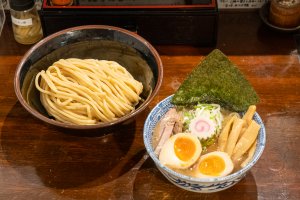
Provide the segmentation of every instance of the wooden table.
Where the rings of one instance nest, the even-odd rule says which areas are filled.
[[[145,118],[152,108],[161,100],[175,91],[186,76],[193,68],[213,48],[205,48],[185,46],[156,46],[164,65],[164,78],[160,91],[148,108],[133,122],[103,136],[99,130],[93,137],[74,131],[65,131],[45,124],[31,116],[18,102],[14,93],[13,80],[16,67],[22,56],[31,47],[17,44],[12,37],[10,21],[8,21],[0,39],[0,175],[0,199],[136,199],[249,199],[300,199],[300,64],[292,34],[275,33],[262,25],[256,13],[245,13],[231,14],[225,13],[220,15],[219,38],[217,47],[224,51],[246,76],[258,93],[261,100],[256,107],[265,124],[267,133],[267,145],[261,158],[242,181],[228,190],[212,194],[202,194],[192,193],[178,188],[167,181],[156,168],[150,158],[144,162],[145,149],[143,144],[142,131]],[[231,29],[234,28],[234,36]]]

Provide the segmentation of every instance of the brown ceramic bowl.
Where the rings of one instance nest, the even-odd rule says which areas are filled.
[[[19,101],[26,110],[39,119],[47,123],[60,127],[74,129],[95,129],[107,127],[111,127],[115,125],[124,123],[133,118],[144,110],[159,90],[163,76],[163,68],[161,60],[157,52],[150,43],[141,37],[134,33],[120,28],[108,26],[96,25],[90,25],[86,26],[81,26],[68,29],[55,33],[45,38],[35,45],[24,55],[17,68],[14,79],[15,92]],[[64,123],[55,120],[48,115],[41,103],[39,91],[35,88],[34,81],[35,75],[43,69],[47,69],[51,64],[60,59],[74,57],[83,59],[88,58],[110,60],[116,61],[123,66],[139,81],[143,83],[144,88],[141,97],[145,100],[138,105],[134,111],[114,121],[107,123],[101,123],[94,125],[79,125]]]

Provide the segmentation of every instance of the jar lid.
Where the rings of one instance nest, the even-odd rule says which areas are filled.
[[[27,10],[33,7],[35,2],[34,0],[9,0],[10,4],[10,8],[14,10],[19,11]]]

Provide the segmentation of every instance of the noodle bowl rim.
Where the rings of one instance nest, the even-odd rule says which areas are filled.
[[[48,36],[43,39],[30,48],[25,54],[19,63],[16,70],[14,78],[14,85],[15,93],[19,101],[24,108],[30,113],[37,118],[47,123],[60,127],[64,128],[77,129],[94,129],[108,127],[119,124],[133,118],[144,110],[156,95],[161,85],[163,77],[163,65],[159,55],[155,48],[144,38],[132,32],[118,27],[103,25],[84,25],[70,28],[59,31]],[[139,107],[133,111],[121,117],[116,120],[109,122],[101,122],[95,125],[79,125],[60,122],[50,118],[43,115],[39,112],[31,107],[24,99],[21,93],[21,89],[20,76],[22,69],[24,65],[32,53],[33,54],[40,47],[47,44],[50,41],[62,35],[67,34],[70,32],[75,32],[79,31],[92,30],[92,29],[101,30],[109,30],[118,32],[122,33],[127,36],[137,40],[146,47],[153,56],[157,66],[157,81],[151,93]],[[112,41],[121,42],[117,40],[110,40]],[[90,40],[98,40],[92,38]],[[129,44],[125,44],[129,46]]]
[[[189,182],[206,183],[212,183],[229,181],[237,179],[245,175],[257,162],[261,156],[264,150],[266,143],[266,132],[264,124],[259,114],[255,111],[254,117],[255,121],[261,125],[261,128],[259,132],[258,139],[257,147],[253,156],[250,162],[246,166],[235,172],[223,177],[201,178],[192,177],[187,175],[181,174],[161,164],[157,156],[154,152],[154,150],[152,146],[152,142],[153,130],[151,130],[149,125],[151,122],[155,112],[159,112],[159,109],[166,113],[169,109],[173,107],[173,106],[170,102],[173,95],[170,95],[164,99],[159,102],[151,111],[147,117],[144,125],[143,136],[144,144],[148,153],[155,164],[162,173],[167,176],[171,175],[178,178]],[[156,121],[155,125],[158,123]]]

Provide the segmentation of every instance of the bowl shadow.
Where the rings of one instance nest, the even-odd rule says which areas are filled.
[[[42,185],[50,188],[63,189],[78,187],[84,188],[107,183],[121,176],[128,171],[137,163],[139,159],[125,159],[134,139],[135,129],[136,123],[133,121],[125,125],[120,125],[107,130],[93,130],[93,133],[88,133],[78,130],[69,130],[55,127],[47,124],[33,117],[17,102],[12,108],[4,121],[1,132],[1,145],[3,154],[10,166],[20,174],[24,178],[29,180],[31,184]],[[26,172],[25,168],[29,168],[34,170],[31,174]],[[123,133],[124,128],[128,134]],[[40,178],[31,178],[35,176]]]
[[[201,193],[196,193],[184,190],[174,185],[167,180],[160,172],[156,167],[150,156],[144,163],[141,167],[137,173],[133,186],[133,199],[149,199],[147,200],[155,199],[159,199],[163,197],[163,199],[186,199],[190,200],[195,199],[212,199],[210,200],[219,199],[225,199],[236,200],[244,199],[253,200],[257,200],[257,188],[256,184],[255,179],[251,171],[238,183],[232,187],[226,190],[214,193],[207,194]]]

